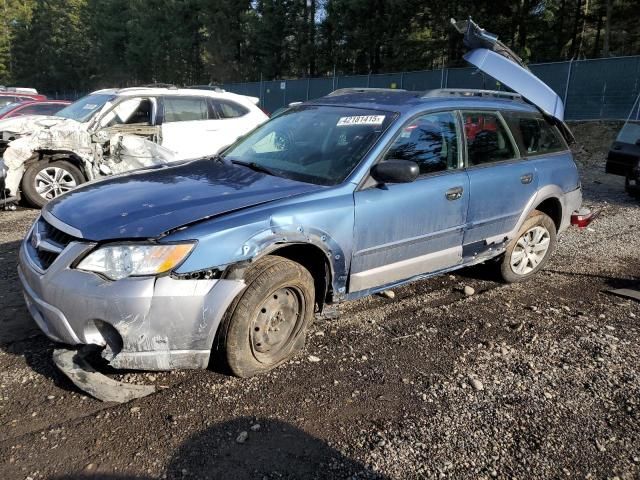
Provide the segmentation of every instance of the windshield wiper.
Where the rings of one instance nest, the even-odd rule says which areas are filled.
[[[228,163],[224,156],[223,156],[219,153],[216,154],[210,157],[208,157],[209,160],[214,162],[217,163],[223,164],[223,165]]]
[[[278,176],[274,171],[268,168],[254,162],[245,162],[237,160],[231,160],[231,163],[244,166],[258,172],[264,173],[273,176]]]

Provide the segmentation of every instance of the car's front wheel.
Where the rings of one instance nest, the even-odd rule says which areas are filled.
[[[47,203],[57,197],[75,188],[79,185],[84,182],[84,177],[81,171],[74,165],[67,161],[60,160],[52,162],[37,162],[29,166],[26,170],[23,177],[21,185],[22,193],[27,201],[32,205],[36,207],[42,207]]]
[[[313,320],[315,303],[315,294],[314,281],[309,271],[297,263],[285,258],[273,255],[264,257],[250,267],[245,277],[246,288],[232,305],[227,313],[218,333],[217,346],[232,373],[240,377],[248,377],[271,370],[292,357],[304,346],[307,328]]]
[[[636,167],[636,171],[627,175],[625,181],[625,190],[631,197],[640,199],[640,166]]]
[[[501,275],[505,282],[510,283],[525,281],[534,275],[546,265],[556,247],[557,241],[555,224],[549,216],[542,212],[534,210],[524,222],[515,238],[510,242],[502,259],[500,267]]]

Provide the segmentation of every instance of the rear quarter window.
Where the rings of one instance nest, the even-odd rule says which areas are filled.
[[[540,115],[523,114],[516,112],[503,112],[503,115],[518,144],[523,156],[534,156],[547,154],[564,151],[568,148],[556,127],[550,124]]]
[[[215,108],[220,118],[224,119],[237,118],[241,117],[249,113],[249,110],[245,107],[235,102],[227,100],[215,99],[214,98],[213,103]]]

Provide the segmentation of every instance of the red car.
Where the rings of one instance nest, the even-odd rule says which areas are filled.
[[[72,102],[66,101],[50,100],[40,101],[29,100],[15,103],[11,103],[0,108],[0,119],[11,118],[28,115],[54,115]]]

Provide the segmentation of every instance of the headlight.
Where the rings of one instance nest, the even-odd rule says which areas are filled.
[[[194,247],[193,243],[187,244],[163,245],[123,245],[105,246],[91,253],[78,264],[77,269],[99,273],[114,281],[131,276],[146,276],[159,274],[169,271],[181,263],[188,255]]]

